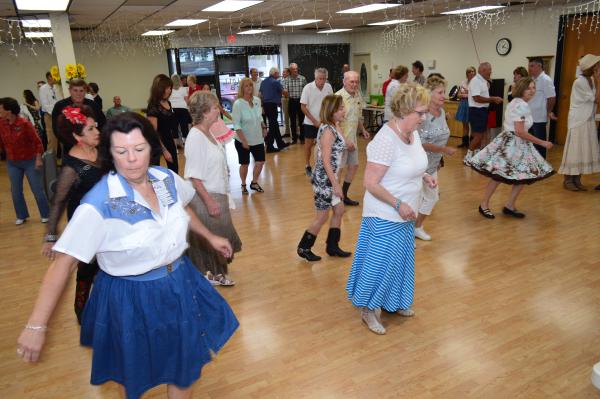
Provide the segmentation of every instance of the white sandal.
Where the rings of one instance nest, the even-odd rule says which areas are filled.
[[[208,270],[205,276],[204,276],[207,280],[212,286],[216,286],[221,285],[220,280],[209,271]]]
[[[377,317],[376,310],[371,310],[367,308],[363,308],[361,312],[361,317],[362,321],[366,324],[369,330],[378,335],[384,335],[386,332],[386,330],[380,322]]]
[[[222,274],[220,274],[214,277],[214,278],[217,282],[218,280],[219,285],[224,286],[233,286],[236,284],[234,280],[229,279],[229,278]]]

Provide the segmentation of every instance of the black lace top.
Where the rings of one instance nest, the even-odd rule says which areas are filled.
[[[103,174],[98,163],[93,163],[76,158],[66,154],[63,159],[62,166],[51,205],[49,220],[47,224],[47,234],[56,235],[57,231],[58,223],[65,209],[67,209],[67,220],[71,218],[84,195],[100,180]]]

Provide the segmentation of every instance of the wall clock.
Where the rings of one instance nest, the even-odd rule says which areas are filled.
[[[500,39],[499,39],[496,45],[496,50],[498,54],[502,56],[506,56],[511,51],[512,45],[511,41],[507,38],[502,38]]]

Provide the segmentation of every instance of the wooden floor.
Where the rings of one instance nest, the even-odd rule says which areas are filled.
[[[219,289],[240,319],[241,327],[213,362],[204,368],[201,380],[195,386],[195,398],[528,398],[600,398],[600,393],[590,383],[591,367],[600,360],[600,192],[572,193],[562,189],[560,175],[526,188],[517,207],[528,214],[525,220],[510,219],[500,214],[509,189],[502,185],[490,205],[499,217],[486,221],[476,211],[486,180],[461,164],[462,152],[448,159],[440,174],[441,199],[425,227],[434,239],[430,242],[417,241],[416,260],[415,318],[408,319],[384,314],[387,336],[376,336],[365,328],[346,296],[345,285],[352,259],[330,259],[324,252],[325,231],[320,235],[314,252],[325,256],[322,262],[310,264],[300,260],[295,252],[299,239],[314,215],[311,187],[303,171],[303,155],[298,145],[278,154],[269,154],[261,182],[266,193],[241,197],[235,152],[232,146],[228,150],[232,172],[231,187],[238,208],[232,214],[243,243],[243,249],[231,267],[231,275],[238,283],[235,287]],[[119,390],[112,382],[100,387],[89,385],[91,351],[78,345],[78,326],[72,310],[74,284],[72,280],[52,321],[42,362],[34,366],[22,364],[15,355],[15,340],[27,318],[48,262],[39,255],[43,229],[30,194],[28,199],[33,217],[24,225],[16,228],[4,162],[0,164],[0,320],[0,397],[13,399],[120,398]],[[353,251],[360,223],[361,207],[348,208],[343,220],[341,248]],[[365,143],[361,142],[361,167],[350,196],[362,200],[362,177]],[[143,398],[165,398],[164,386],[149,391]],[[550,152],[552,164],[557,168],[563,149],[557,146]],[[583,178],[590,187],[600,183],[600,175]]]

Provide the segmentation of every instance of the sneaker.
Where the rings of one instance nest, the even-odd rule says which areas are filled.
[[[49,218],[41,218],[41,223],[47,223],[49,220]]]
[[[21,224],[25,223],[25,219],[16,219],[15,224],[16,225],[23,225]]]
[[[305,168],[305,173],[307,177],[311,178],[312,176],[312,169],[310,165],[306,165]]]
[[[473,152],[470,150],[468,150],[466,155],[465,156],[463,160],[463,164],[466,166],[470,166],[470,161],[473,155]]]
[[[425,241],[429,241],[431,240],[431,236],[425,231],[423,227],[419,227],[414,229],[414,235],[415,237]]]

